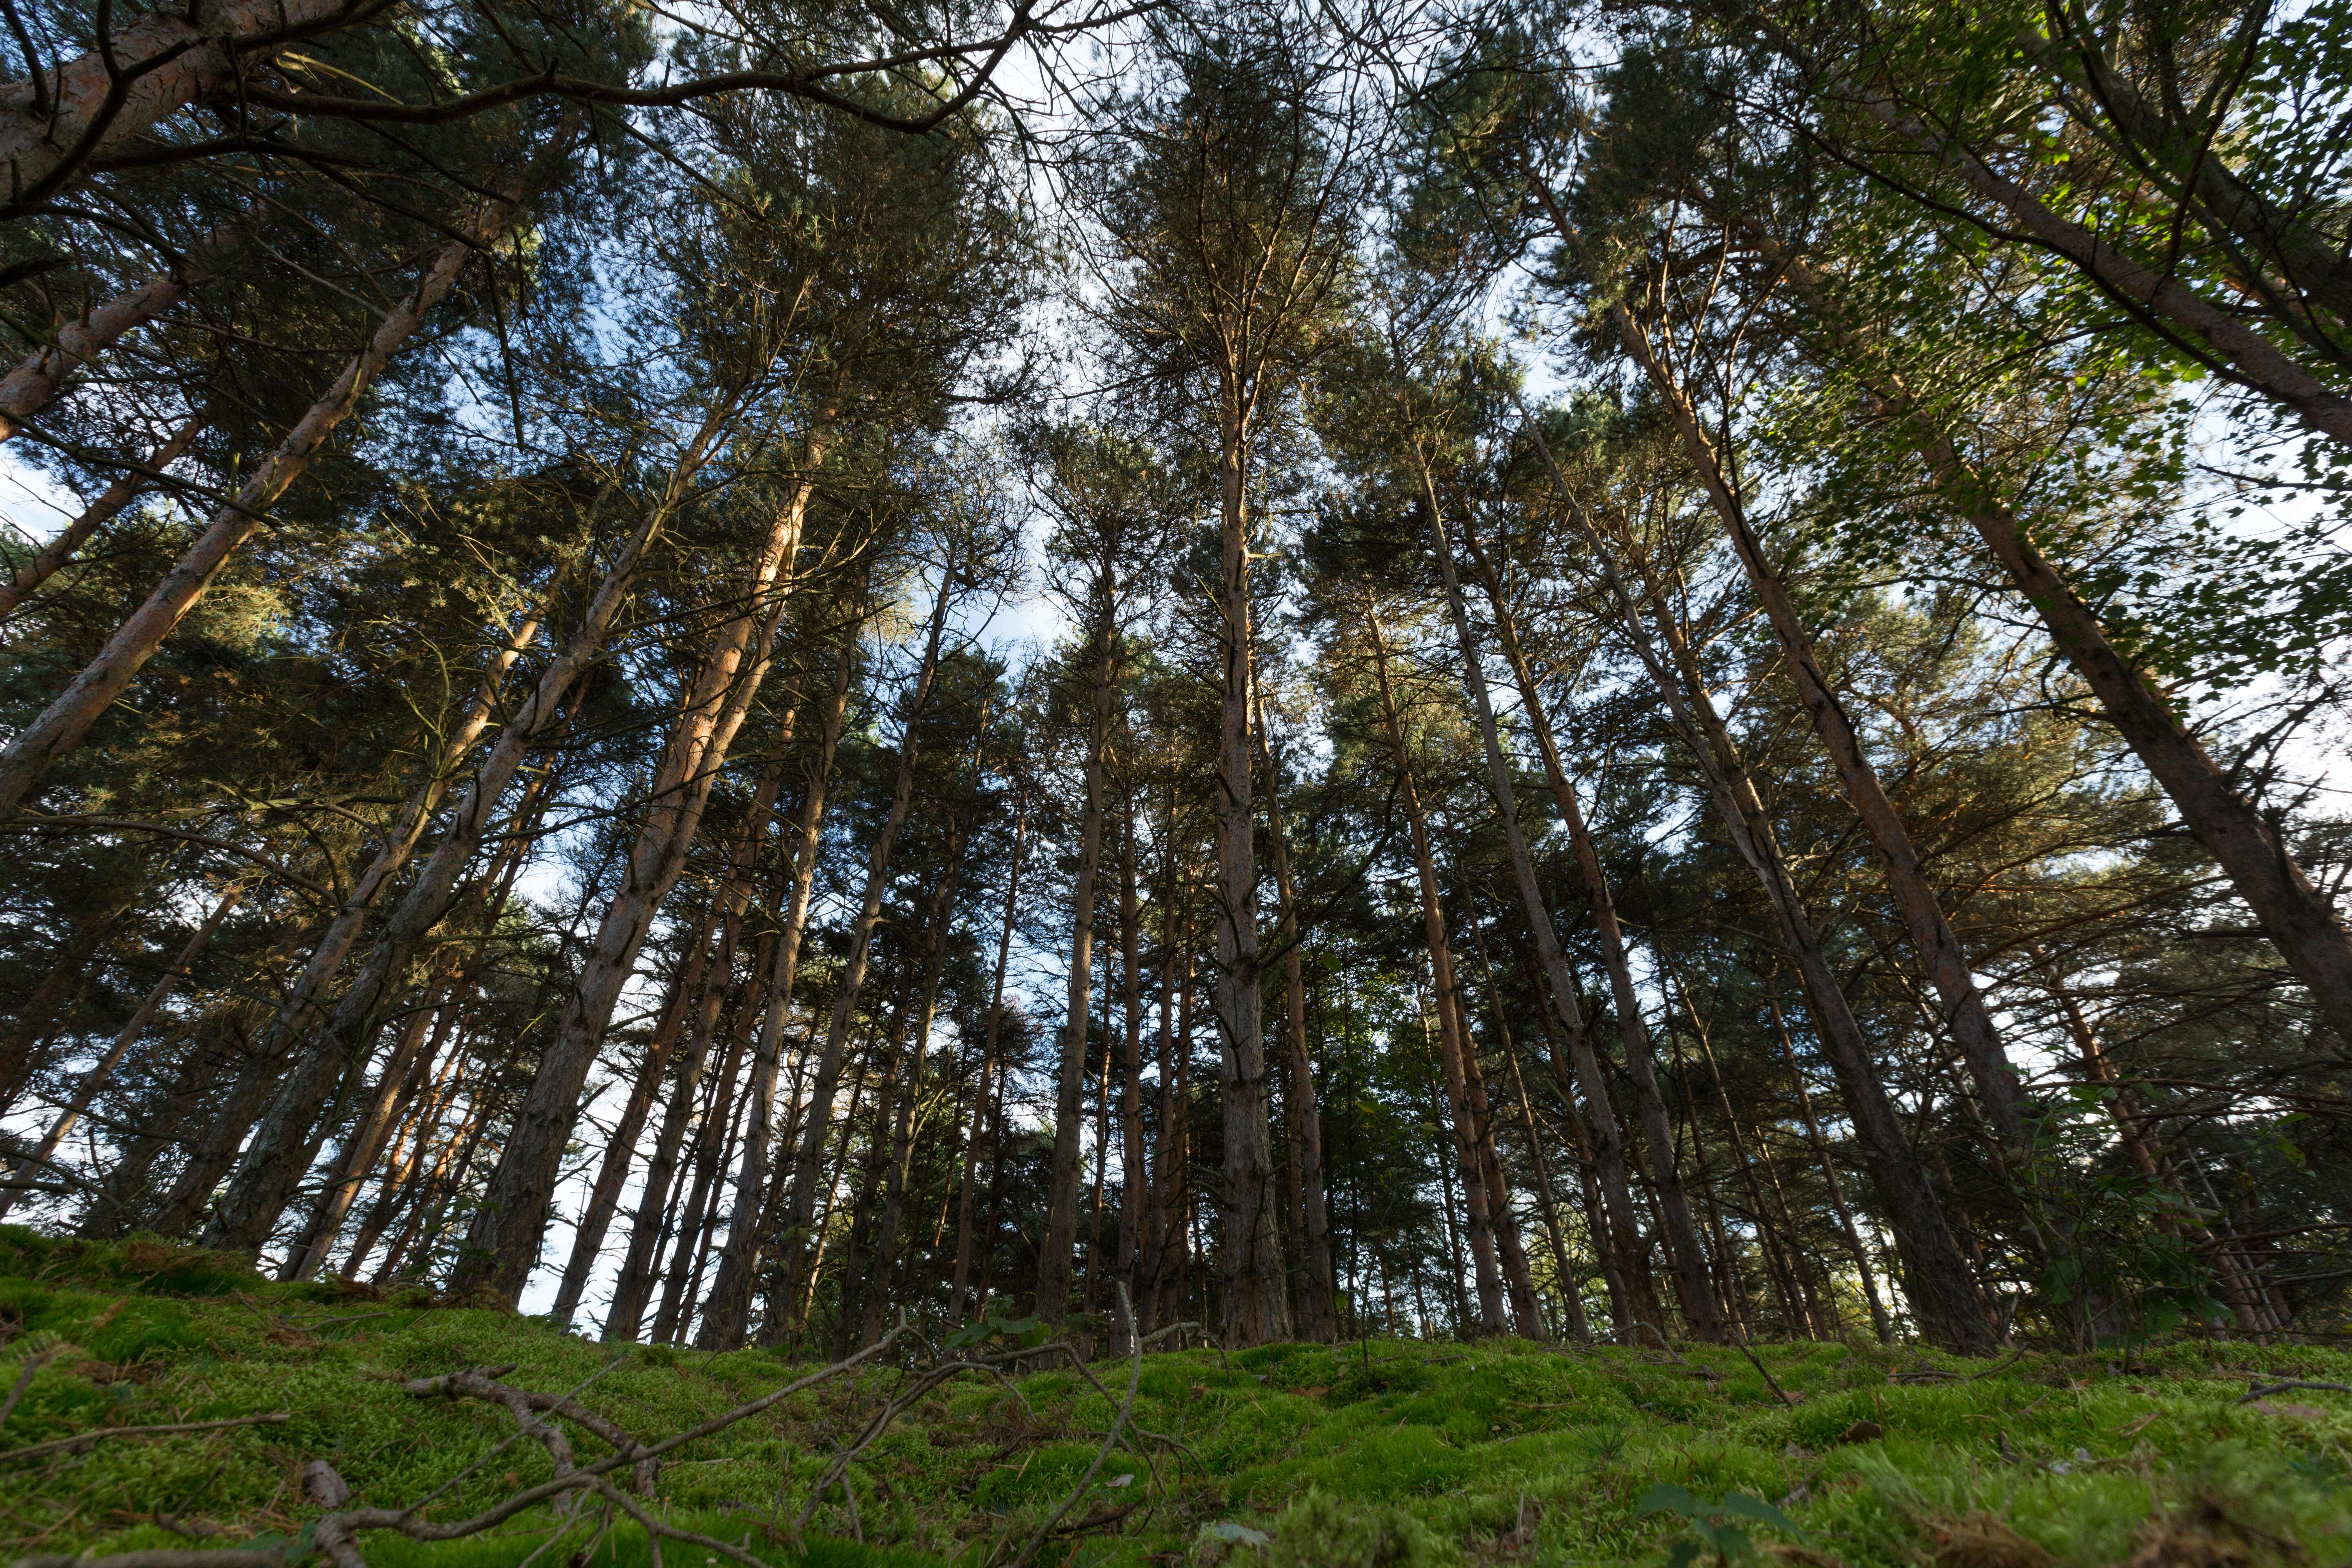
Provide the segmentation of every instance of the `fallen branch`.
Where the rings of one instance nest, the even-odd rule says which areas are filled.
[[[606,1443],[619,1454],[634,1454],[644,1448],[641,1442],[613,1421],[583,1406],[567,1395],[515,1388],[498,1379],[509,1367],[471,1369],[403,1384],[404,1392],[417,1397],[479,1398],[503,1404],[515,1413],[519,1424],[555,1452],[555,1445],[562,1444],[558,1470],[574,1468],[568,1446],[559,1432],[533,1420],[526,1412],[548,1413],[567,1419]],[[658,1462],[647,1458],[635,1465],[635,1481],[640,1496],[654,1496],[658,1472]]]
[[[2234,1402],[2239,1405],[2246,1405],[2275,1394],[2300,1390],[2352,1394],[2352,1386],[2336,1383],[2291,1379],[2265,1385],[2255,1380],[2250,1380],[2250,1391]]]
[[[1005,1568],[1024,1568],[1054,1529],[1088,1490],[1128,1422],[1139,1384],[1142,1364],[1143,1342],[1135,1335],[1128,1291],[1124,1281],[1115,1281],[1122,1337],[1131,1343],[1129,1386],[1110,1426],[1087,1469],[1071,1492],[1046,1516],[1018,1555]]]

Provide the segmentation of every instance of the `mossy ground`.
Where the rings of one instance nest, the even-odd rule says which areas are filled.
[[[1663,1563],[1682,1527],[1634,1510],[1653,1484],[1746,1493],[1785,1510],[1811,1548],[1760,1528],[1755,1542],[1801,1563],[1987,1568],[2064,1564],[2336,1564],[2352,1561],[2352,1395],[2299,1391],[2242,1405],[2252,1372],[2352,1384],[2352,1352],[2184,1342],[2117,1359],[2025,1355],[2004,1366],[1852,1343],[1757,1348],[1794,1404],[1784,1404],[1738,1351],[1570,1352],[1514,1345],[1375,1342],[1155,1354],[1144,1362],[1135,1418],[1175,1445],[1151,1445],[1157,1469],[1118,1453],[1067,1520],[1098,1528],[1053,1541],[1036,1561],[1048,1564],[1175,1563],[1199,1557],[1202,1527],[1231,1523],[1272,1532],[1274,1564],[1412,1563]],[[656,1438],[782,1384],[797,1370],[763,1352],[613,1352],[506,1313],[262,1283],[217,1261],[151,1245],[85,1247],[0,1229],[0,1398],[30,1352],[47,1352],[0,1436],[0,1556],[186,1544],[156,1514],[221,1529],[212,1545],[294,1531],[318,1509],[303,1498],[301,1465],[326,1458],[366,1505],[406,1504],[488,1458],[432,1507],[432,1518],[458,1517],[550,1472],[502,1408],[407,1396],[399,1380],[511,1362],[515,1385],[569,1390],[643,1438]],[[966,1378],[912,1410],[854,1469],[865,1547],[836,1502],[819,1510],[807,1561],[829,1565],[977,1563],[1068,1494],[1092,1458],[1113,1406],[1066,1368],[1019,1378],[1027,1410],[1001,1385]],[[898,1373],[878,1370],[796,1399],[683,1452],[661,1473],[659,1504],[673,1519],[781,1563],[800,1561],[767,1528],[779,1504],[788,1523],[824,1462],[862,1426]],[[599,1537],[541,1514],[507,1535],[436,1547],[383,1535],[362,1542],[374,1568],[508,1568],[646,1562],[643,1537],[624,1527]],[[103,1426],[209,1420],[269,1412],[290,1420],[207,1434],[101,1442],[86,1454],[10,1463],[8,1452]],[[1099,1363],[1096,1373],[1117,1394],[1129,1369]],[[702,1554],[670,1549],[667,1563],[694,1565]],[[606,1450],[575,1431],[583,1457]]]

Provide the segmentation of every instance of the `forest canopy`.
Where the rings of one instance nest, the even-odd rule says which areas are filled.
[[[150,1235],[247,1258],[282,1279],[425,1286],[613,1340],[845,1357],[905,1322],[1096,1324],[1115,1346],[1190,1321],[1228,1349],[1382,1335],[1660,1345],[1856,1339],[1960,1352],[2335,1337],[2352,1305],[2352,944],[2345,752],[2352,571],[2352,5],[2090,0],[2013,4],[879,0],[0,0],[0,1216],[99,1242]]]

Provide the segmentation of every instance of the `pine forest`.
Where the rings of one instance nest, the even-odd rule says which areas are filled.
[[[2332,1568],[2352,1560],[2352,2],[2347,0],[5,0],[0,9],[0,1558],[31,1568],[898,1564],[1431,1568],[1513,1563],[1863,1568]]]

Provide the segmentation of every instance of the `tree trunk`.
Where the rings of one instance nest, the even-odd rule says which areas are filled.
[[[1283,951],[1286,1030],[1289,1047],[1289,1137],[1295,1235],[1298,1248],[1297,1331],[1304,1340],[1329,1344],[1336,1337],[1335,1302],[1321,1131],[1306,1024],[1302,944],[1281,801],[1280,777],[1272,752],[1261,699],[1259,757],[1265,774],[1268,845],[1278,900],[1277,938]]]
[[[892,803],[870,848],[859,912],[851,928],[849,946],[826,1036],[812,1082],[810,1104],[776,1241],[781,1273],[775,1299],[781,1303],[798,1296],[812,1276],[803,1273],[823,1164],[824,1143],[833,1129],[835,1103],[845,1048],[870,956],[870,944],[888,885],[888,858],[910,808],[922,722],[932,693],[941,640],[956,582],[956,564],[951,555],[943,572],[922,659],[907,704]],[[745,1237],[742,1264],[721,1283],[730,1289],[748,1290],[756,1237]],[[764,1342],[776,1343],[786,1328],[780,1313],[772,1313],[763,1334]]]
[[[1892,1323],[1879,1293],[1869,1258],[1814,1109],[1812,1100],[1779,1004],[1776,982],[1768,980],[1768,1000],[1773,1026],[1793,1080],[1809,1136],[1824,1176],[1826,1192],[1853,1261],[1879,1342],[1892,1343]]]
[[[647,931],[684,866],[711,789],[772,662],[773,641],[793,588],[794,563],[814,482],[803,479],[776,518],[749,571],[740,610],[715,634],[705,664],[650,792],[648,811],[628,861],[625,883],[600,925],[595,943],[523,1100],[450,1284],[456,1291],[487,1284],[507,1300],[516,1299],[537,1263],[562,1154],[581,1109],[581,1095],[621,991],[633,972]],[[822,462],[822,438],[810,442],[809,467]]]
[[[1421,471],[1433,550],[1461,649],[1498,810],[1524,909],[1560,1021],[1585,1086],[1604,1201],[1610,1204],[1612,1245],[1637,1245],[1629,1194],[1624,1194],[1623,1152],[1600,1067],[1575,1003],[1576,987],[1537,879],[1518,818],[1510,766],[1503,752],[1478,647],[1470,626],[1433,480],[1424,464]],[[1675,1164],[1673,1133],[1655,1074],[1629,984],[1618,999],[1628,1079],[1646,1140],[1665,1222],[1665,1236],[1695,1337],[1711,1343],[1724,1339],[1719,1309],[1706,1280],[1706,1265]],[[1636,1310],[1655,1307],[1654,1299],[1637,1293]]]
[[[874,1343],[882,1334],[887,1282],[897,1264],[911,1172],[917,1120],[961,872],[972,825],[969,813],[961,815],[950,828],[950,840],[926,934],[921,984],[907,1061],[906,1086],[892,1125],[888,1161],[883,1173],[883,1205],[874,1244],[874,1284],[859,1343]],[[980,751],[988,719],[983,707],[974,742],[974,763],[981,763]]]
[[[856,668],[856,650],[863,616],[852,619],[836,656],[834,680],[810,781],[803,796],[792,861],[792,882],[779,925],[754,1059],[753,1137],[745,1143],[745,1165],[739,1178],[736,1212],[730,1220],[728,1243],[705,1316],[705,1332],[730,1348],[740,1342],[748,1321],[752,1279],[761,1249],[770,1242],[759,1206],[769,1182],[768,1153],[782,1045],[813,892],[831,782]],[[789,1127],[780,1147],[791,1148]]]
[[[1464,1192],[1466,1223],[1484,1331],[1498,1335],[1507,1332],[1502,1282],[1487,1204],[1479,1135],[1471,1107],[1465,1065],[1468,1045],[1461,1037],[1458,1015],[1453,1004],[1457,989],[1430,837],[1389,674],[1389,653],[1377,612],[1366,611],[1364,620],[1374,661],[1382,716],[1398,779],[1399,799],[1410,828],[1439,1026],[1440,1062]]]
[[[1869,1158],[1873,1175],[1906,1259],[1906,1286],[1924,1325],[1961,1353],[1985,1353],[1996,1342],[1979,1307],[1969,1273],[1872,1058],[1869,1047],[1790,882],[1762,803],[1669,615],[1661,608],[1658,626],[1676,659],[1679,676],[1660,658],[1600,535],[1560,479],[1538,428],[1528,426],[1566,510],[1584,535],[1617,607],[1623,632],[1650,675],[1666,713],[1703,774],[1732,845],[1757,876],[1781,927],[1785,944],[1803,980],[1821,1038]]]
[[[19,205],[42,202],[69,182],[77,159],[115,152],[187,105],[225,93],[232,99],[246,72],[273,51],[271,44],[296,40],[373,13],[356,0],[225,0],[198,11],[170,9],[149,12],[90,53],[52,68],[41,81],[16,81],[0,88],[0,162],[8,169],[5,185]]]
[[[1938,493],[1972,526],[2041,619],[2058,650],[2089,688],[2107,720],[2173,803],[2186,826],[2221,868],[2340,1038],[2352,1042],[2352,938],[2330,900],[2318,891],[2273,826],[2191,733],[2146,670],[2116,647],[2095,611],[2041,552],[1987,472],[1965,458],[1948,433],[1916,399],[1897,371],[1869,363],[1873,356],[1853,341],[1810,267],[1774,246],[1767,253],[1788,272],[1873,395],[1901,422]]]
[[[1846,798],[1879,851],[1894,901],[1942,1005],[1942,1018],[1976,1082],[1981,1105],[2008,1164],[2024,1160],[2028,1138],[2022,1093],[1957,934],[1950,926],[1901,816],[1884,787],[1819,660],[1797,607],[1753,529],[1683,387],[1655,356],[1646,335],[1622,303],[1612,306],[1612,320],[1628,352],[1643,369],[1674,424],[1684,449],[1727,534],[1771,625],[1802,703],[1840,778]]]
[[[1144,1300],[1138,1274],[1144,1243],[1145,1190],[1150,1184],[1144,1142],[1141,1032],[1142,987],[1139,963],[1140,919],[1133,784],[1130,777],[1122,791],[1120,933],[1124,1024],[1124,1066],[1121,1110],[1121,1203],[1117,1274],[1131,1304]],[[1127,1354],[1133,1348],[1128,1329],[1137,1326],[1123,1319],[1116,1327],[1113,1354]]]
[[[277,1092],[205,1237],[206,1247],[257,1252],[307,1168],[311,1131],[336,1085],[373,1038],[379,1010],[405,973],[414,950],[449,911],[460,873],[472,859],[510,782],[528,755],[557,721],[567,695],[600,651],[614,619],[635,584],[637,566],[661,513],[649,513],[605,576],[579,626],[542,673],[532,693],[504,728],[444,829],[442,837],[384,926],[339,1005],[305,1047]],[[314,964],[321,977],[332,970],[314,956]]]
[[[38,348],[0,383],[0,442],[9,439],[54,397],[72,374],[129,334],[180,305],[194,289],[219,276],[248,244],[252,230],[241,225],[226,225],[209,231],[181,263],[59,328],[54,342]],[[160,470],[179,455],[175,450],[170,458],[152,458],[148,466]],[[205,422],[197,417],[184,432],[190,437]],[[13,602],[0,605],[2,616]]]
[[[1531,1267],[1519,1233],[1509,1184],[1499,1157],[1498,1125],[1486,1085],[1478,1045],[1469,1015],[1466,993],[1457,968],[1453,994],[1444,999],[1454,1016],[1457,1035],[1462,1042],[1466,1090],[1486,1209],[1513,1322],[1520,1337],[1541,1342],[1549,1337],[1533,1280]]]
[[[1541,1214],[1558,1276],[1564,1311],[1571,1335],[1580,1342],[1591,1343],[1591,1332],[1583,1310],[1559,1219],[1559,1207],[1541,1138],[1483,935],[1474,921],[1472,932],[1503,1057],[1509,1068],[1516,1102],[1527,1137]]]
[[[475,256],[508,226],[528,196],[568,153],[574,121],[571,118],[511,194],[487,200],[436,258],[415,290],[383,316],[364,352],[354,357],[208,525],[139,610],[124,621],[98,655],[50,705],[0,749],[0,819],[17,814],[48,766],[75,748],[206,592],[228,560],[267,520],[268,509],[299,476]],[[0,150],[5,147],[5,116],[0,116]]]
[[[173,990],[185,978],[222,923],[243,899],[249,884],[238,881],[226,889],[205,921],[153,986],[102,1056],[86,1071],[79,1087],[46,1132],[32,1159],[18,1163],[17,1180],[32,1180],[38,1169],[51,1160]],[[17,1191],[0,1192],[0,1219],[8,1215],[21,1193]]]
[[[126,472],[116,479],[69,524],[38,551],[0,590],[0,624],[13,614],[72,558],[75,552],[104,526],[154,483],[149,472]],[[158,474],[182,457],[206,423],[203,415],[189,417],[164,445],[149,454],[141,467]]]
[[[1215,930],[1216,1001],[1224,1133],[1221,1268],[1224,1340],[1236,1348],[1286,1340],[1291,1332],[1276,1207],[1265,1068],[1254,828],[1252,721],[1254,647],[1248,565],[1252,525],[1244,484],[1251,426],[1242,381],[1230,368],[1224,375],[1220,415],[1221,695],[1217,857],[1220,898]]]
[[[997,1058],[1003,1007],[1003,991],[1015,921],[1021,874],[1027,845],[1028,798],[1024,793],[1018,805],[1000,933],[971,1125],[956,1203],[956,1244],[947,1321],[959,1328],[965,1321],[965,1305],[973,1256],[977,1173],[983,1137],[992,1150],[1002,1136],[1002,1128],[987,1115],[992,1103],[991,1087],[1000,1068]],[[985,1310],[985,1288],[971,1296],[974,1307]]]
[[[1107,566],[1097,573],[1093,592],[1094,680],[1084,773],[1084,797],[1072,907],[1072,947],[1055,1108],[1055,1138],[1045,1226],[1039,1250],[1035,1313],[1045,1322],[1060,1322],[1066,1310],[1076,1226],[1084,1079],[1092,995],[1092,952],[1097,883],[1104,825],[1105,757],[1115,691],[1114,637],[1115,585]]]

